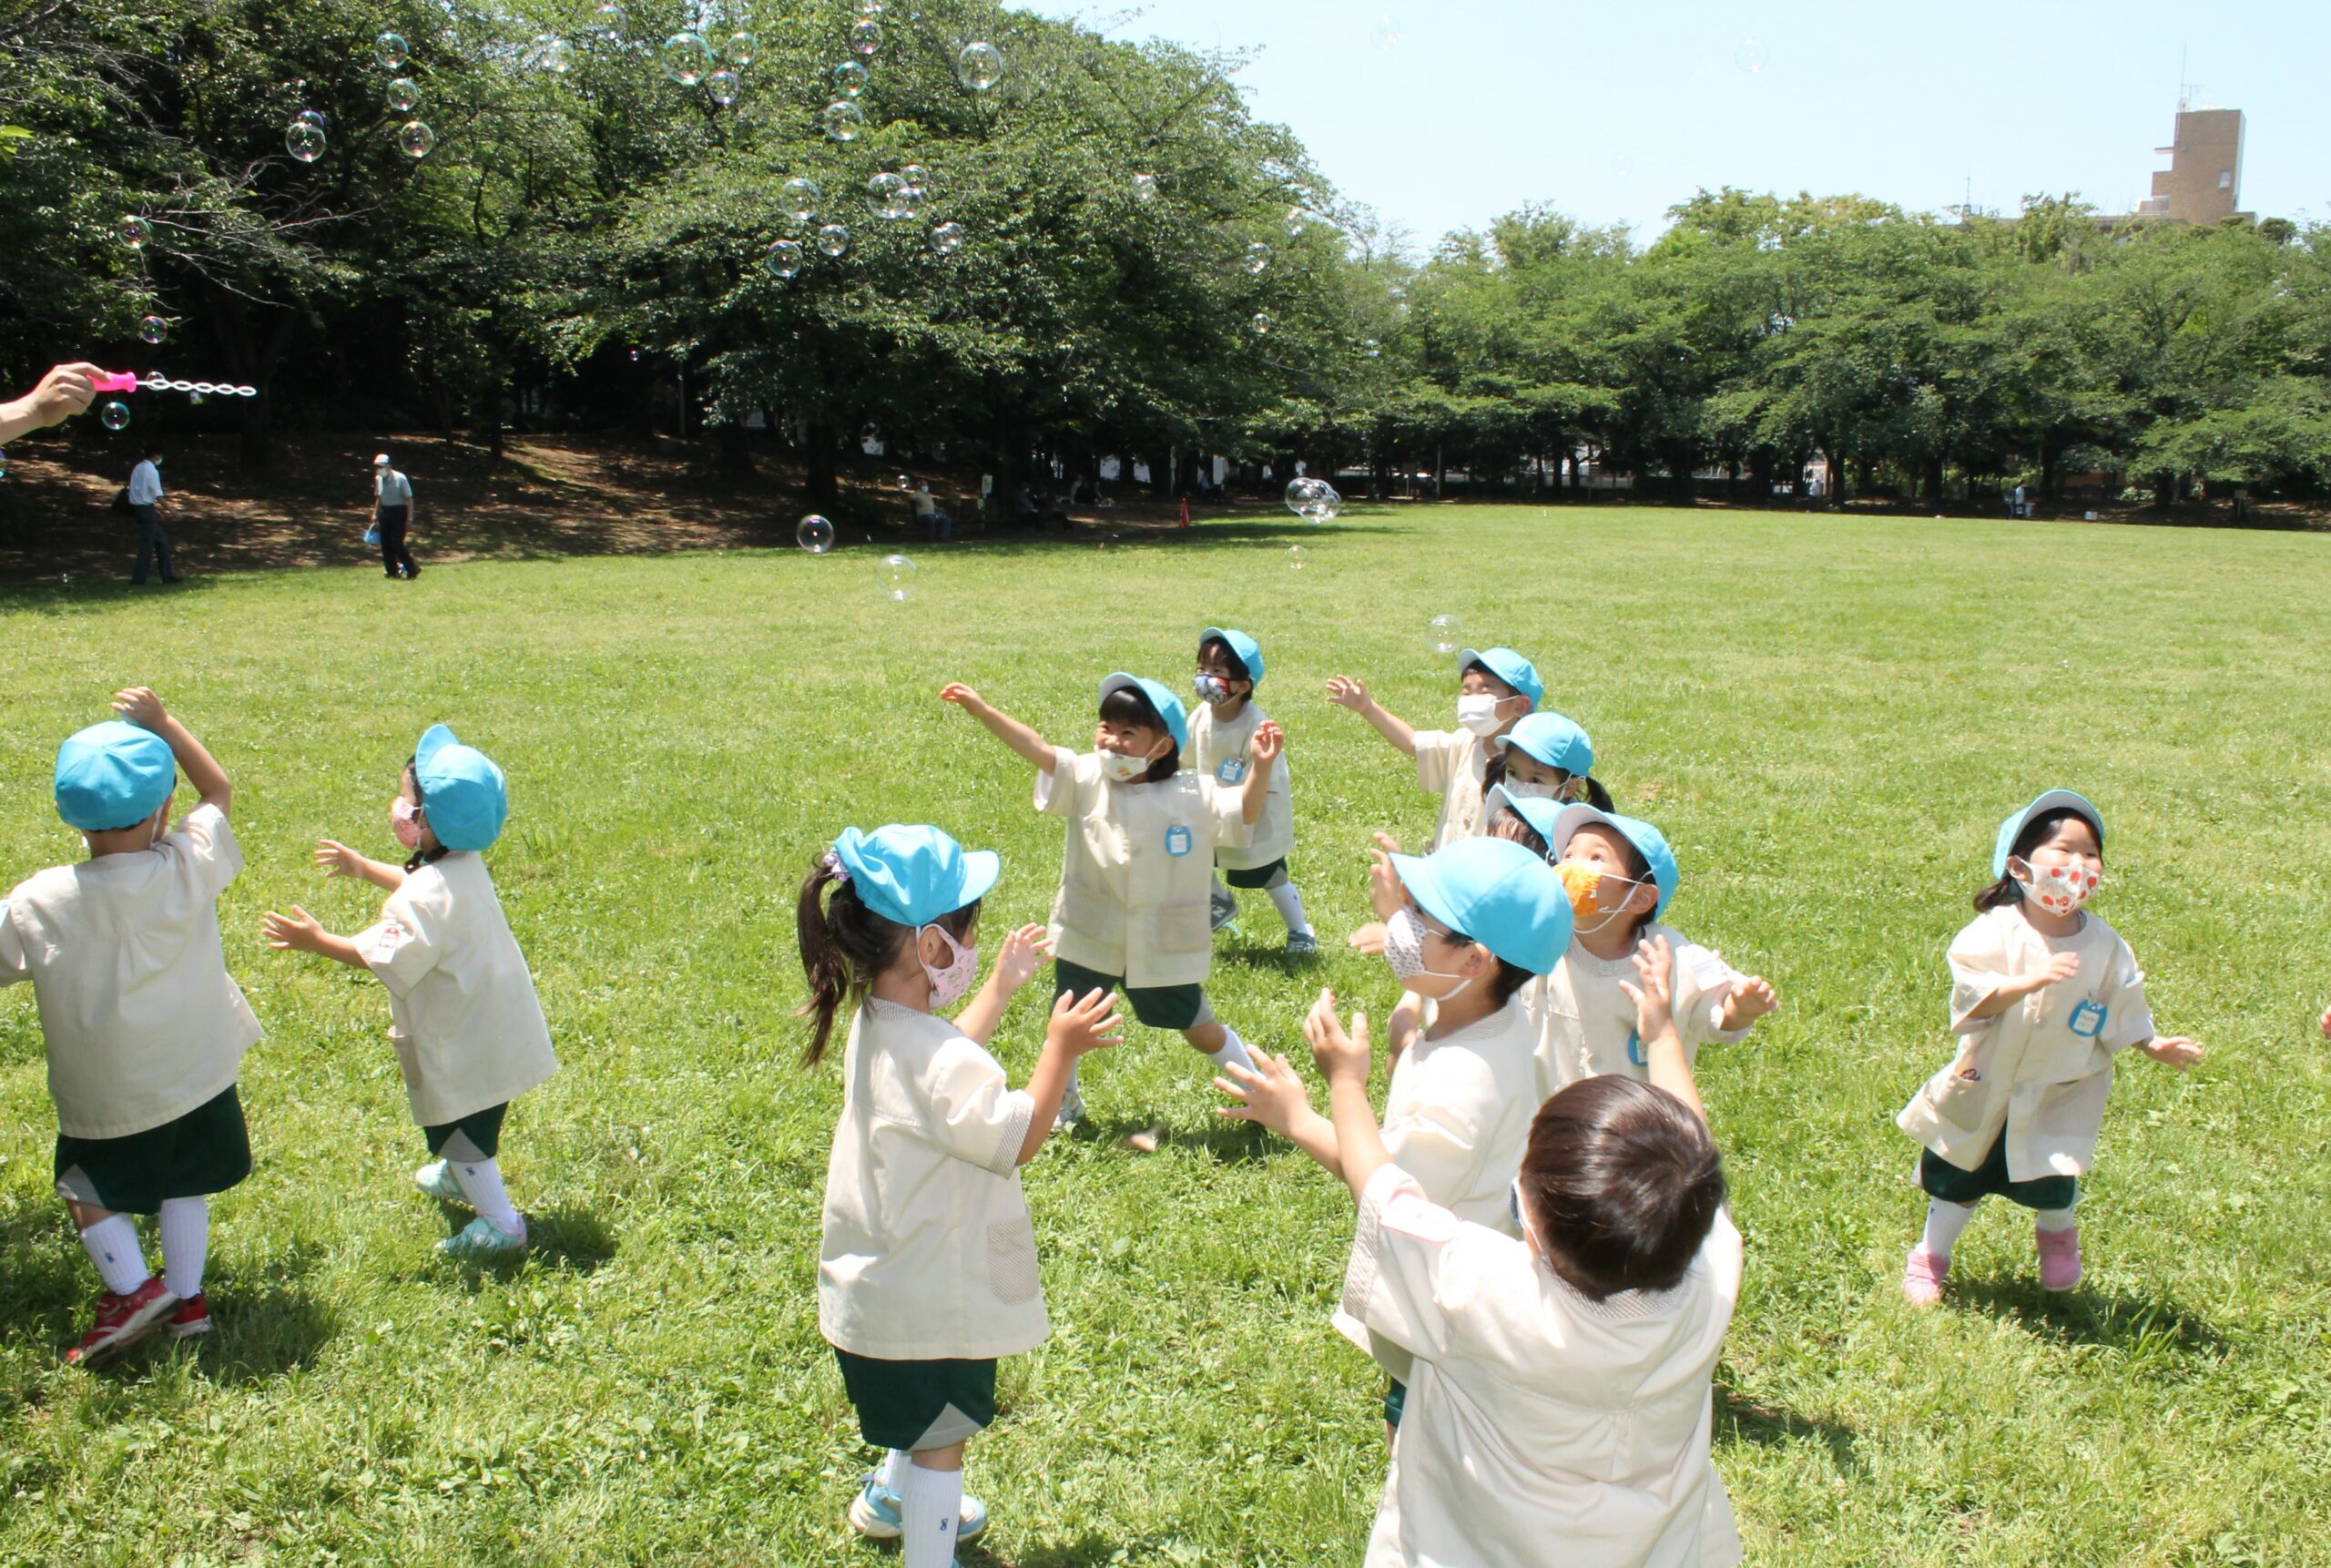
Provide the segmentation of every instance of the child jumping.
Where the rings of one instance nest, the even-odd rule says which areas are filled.
[[[955,1545],[984,1532],[987,1511],[961,1490],[966,1441],[994,1420],[997,1358],[1034,1349],[1048,1335],[1033,1225],[1017,1171],[1041,1151],[1080,1055],[1118,1041],[1106,993],[1056,998],[1042,1051],[1025,1090],[1014,1091],[987,1045],[1010,1001],[1043,957],[1043,928],[1024,926],[1006,938],[987,983],[952,1022],[936,1014],[962,998],[978,970],[977,916],[1000,867],[992,851],[966,852],[936,827],[889,825],[867,835],[848,828],[811,868],[799,896],[798,930],[813,1022],[804,1064],[820,1062],[845,1007],[850,1010],[843,1054],[844,1101],[825,1185],[819,1290],[819,1329],[833,1348],[865,1441],[889,1451],[882,1470],[865,1478],[848,1518],[865,1536],[902,1540],[904,1568],[951,1568]]]
[[[1052,745],[1033,728],[992,707],[962,682],[945,686],[941,699],[961,707],[1037,769],[1033,801],[1038,809],[1067,819],[1062,881],[1050,921],[1057,997],[1122,987],[1136,1019],[1148,1027],[1175,1030],[1219,1068],[1254,1065],[1239,1035],[1215,1017],[1203,988],[1211,970],[1212,941],[1208,908],[1213,848],[1244,845],[1265,810],[1284,738],[1275,722],[1261,720],[1248,742],[1249,769],[1236,793],[1208,776],[1181,771],[1180,756],[1190,737],[1183,706],[1162,683],[1116,672],[1101,682],[1094,750],[1080,755]],[[1081,1118],[1083,1107],[1073,1066],[1060,1114],[1065,1123]]]
[[[1508,731],[1542,699],[1543,686],[1532,663],[1511,648],[1493,647],[1485,651],[1464,649],[1461,656],[1461,686],[1456,715],[1460,728],[1452,731],[1419,731],[1376,703],[1360,679],[1339,675],[1326,683],[1328,700],[1364,717],[1393,748],[1415,759],[1420,789],[1440,797],[1440,814],[1427,852],[1479,831],[1485,789],[1499,780],[1491,771],[1493,757],[1488,743]]]
[[[1208,626],[1202,634],[1194,684],[1200,700],[1190,724],[1196,769],[1227,787],[1241,785],[1253,763],[1250,756],[1252,737],[1268,718],[1252,699],[1266,666],[1255,639],[1237,630]],[[1293,958],[1315,955],[1318,945],[1286,863],[1294,845],[1288,762],[1283,752],[1270,777],[1264,814],[1254,826],[1251,842],[1245,846],[1217,845],[1214,853],[1216,874],[1210,899],[1211,926],[1217,930],[1236,917],[1237,901],[1233,889],[1266,891],[1287,928],[1285,952]]]
[[[389,891],[379,922],[352,937],[332,935],[301,908],[264,916],[263,934],[271,948],[310,952],[377,974],[389,993],[392,1043],[400,1058],[412,1112],[435,1160],[414,1172],[414,1184],[427,1196],[472,1208],[477,1217],[439,1247],[456,1260],[480,1262],[520,1254],[527,1244],[527,1224],[510,1198],[497,1164],[501,1133],[510,1101],[550,1078],[558,1066],[533,981],[481,855],[502,832],[509,810],[504,770],[440,723],[422,735],[390,807],[391,830],[410,856],[402,867],[372,860],[336,840],[320,840],[314,857],[329,876],[362,880]]]
[[[1950,943],[1950,1024],[1960,1043],[1955,1058],[1929,1079],[1897,1117],[1899,1126],[1923,1145],[1916,1180],[1930,1199],[1924,1233],[1908,1254],[1902,1290],[1913,1307],[1939,1301],[1954,1246],[1980,1198],[1995,1195],[2034,1211],[2041,1287],[2051,1291],[2071,1290],[2082,1275],[2074,1213],[2079,1180],[2092,1164],[2118,1054],[2133,1046],[2181,1072],[2204,1055],[2191,1038],[2157,1036],[2134,955],[2118,933],[2082,907],[2102,883],[2104,825],[2095,806],[2073,791],[2051,789],[2004,820],[1995,840],[1991,882],[1974,896],[1978,915]]]
[[[224,963],[215,902],[244,866],[228,816],[231,789],[223,769],[148,687],[130,687],[112,698],[118,718],[78,731],[58,748],[53,786],[59,817],[83,833],[87,860],[43,871],[16,885],[0,907],[0,986],[29,979],[34,987],[58,1125],[54,1154],[54,1183],[104,1284],[90,1329],[65,1359],[83,1367],[114,1354],[163,1325],[173,1339],[201,1335],[212,1327],[202,1283],[209,1242],[209,1196],[239,1184],[252,1166],[237,1085],[240,1059],[263,1033]],[[149,1276],[132,1215],[157,1215],[164,1274]],[[168,811],[181,768],[198,800],[172,830]]]

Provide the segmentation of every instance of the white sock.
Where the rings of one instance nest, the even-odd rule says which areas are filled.
[[[1218,1066],[1237,1065],[1251,1073],[1257,1070],[1253,1058],[1235,1031],[1225,1025],[1225,1040],[1221,1046],[1208,1054],[1211,1061]]]
[[[1212,888],[1212,897],[1216,900],[1228,900],[1235,901],[1235,895],[1217,874],[1214,879]]]
[[[449,1159],[448,1164],[474,1211],[507,1236],[524,1236],[526,1226],[511,1202],[494,1158],[472,1162]]]
[[[891,1449],[887,1451],[886,1459],[877,1484],[894,1496],[902,1496],[905,1484],[905,1477],[911,1460],[909,1451]]]
[[[1937,1198],[1930,1199],[1929,1209],[1920,1246],[1939,1260],[1948,1261],[1956,1241],[1973,1214],[1975,1207]]]
[[[2074,1225],[2074,1210],[2071,1207],[2056,1209],[2041,1209],[2035,1211],[2036,1228],[2041,1231],[2055,1232],[2071,1229]]]
[[[134,1223],[127,1214],[116,1214],[79,1232],[82,1242],[108,1290],[122,1297],[135,1293],[149,1278]]]
[[[953,1568],[962,1487],[960,1471],[930,1470],[910,1463],[900,1495],[901,1500],[903,1568]]]
[[[207,1197],[199,1196],[165,1199],[160,1203],[158,1227],[166,1286],[173,1295],[185,1301],[201,1293],[208,1247],[209,1219]]]
[[[1312,933],[1304,911],[1299,891],[1290,881],[1269,888],[1267,891],[1290,935],[1307,935]]]

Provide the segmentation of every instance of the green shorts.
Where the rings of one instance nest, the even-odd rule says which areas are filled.
[[[1972,1171],[1959,1169],[1929,1149],[1922,1151],[1919,1174],[1919,1186],[1931,1196],[1949,1202],[1968,1204],[1991,1195],[2031,1209],[2063,1209],[2074,1207],[2079,1178],[2067,1176],[2051,1176],[2016,1183],[2008,1179],[2004,1127],[1981,1165]]]
[[[1388,1424],[1397,1431],[1402,1422],[1407,1390],[1406,1385],[1398,1379],[1389,1380],[1389,1388],[1382,1405],[1383,1418]]]
[[[56,1190],[70,1201],[125,1213],[152,1215],[165,1199],[210,1195],[229,1189],[249,1176],[252,1166],[247,1129],[236,1088],[232,1085],[210,1100],[160,1126],[114,1139],[85,1139],[60,1133],[56,1140],[54,1170]]]
[[[849,1399],[858,1414],[862,1436],[871,1445],[911,1451],[948,1447],[967,1441],[995,1420],[996,1359],[886,1360],[859,1356],[836,1347],[835,1350]]]
[[[508,1106],[506,1101],[446,1124],[422,1127],[428,1149],[433,1155],[461,1160],[486,1160],[497,1157],[499,1135]]]
[[[1113,991],[1121,989],[1137,1021],[1149,1027],[1182,1031],[1215,1021],[1201,983],[1141,988],[1124,987],[1121,977],[1104,974],[1062,960],[1055,960],[1054,999],[1064,993],[1080,997],[1095,989]]]
[[[1288,862],[1284,856],[1267,865],[1250,869],[1218,868],[1223,881],[1231,888],[1244,890],[1260,890],[1269,888],[1277,881],[1286,880],[1288,873]]]

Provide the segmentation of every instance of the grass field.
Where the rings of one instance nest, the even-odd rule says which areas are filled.
[[[1422,635],[1436,612],[1535,656],[1553,705],[1587,726],[1613,792],[1667,830],[1685,867],[1673,921],[1780,986],[1785,1011],[1700,1064],[1750,1252],[1746,1294],[1717,1380],[1717,1458],[1755,1562],[1780,1564],[2331,1564],[2330,1057],[2313,1023],[2331,990],[2330,537],[2204,531],[1520,509],[1359,513],[1324,530],[1273,519],[1117,541],[923,549],[916,599],[885,603],[864,549],[444,565],[406,587],[363,568],[208,578],[172,593],[0,589],[0,883],[78,853],[47,801],[54,747],[121,683],[152,683],[227,764],[249,870],[221,904],[230,964],[269,1032],[241,1077],[260,1168],[214,1207],[214,1336],[86,1376],[60,1367],[95,1286],[48,1183],[52,1120],[29,990],[0,998],[0,1561],[862,1563],[840,1512],[866,1459],[814,1319],[819,1199],[839,1080],[799,1070],[792,911],[802,870],[842,824],[927,820],[1004,855],[988,931],[1044,914],[1058,869],[1060,826],[1030,809],[1027,769],[934,694],[959,677],[1064,743],[1086,744],[1097,677],[1125,667],[1186,686],[1202,625],[1245,626],[1270,659],[1261,699],[1290,733],[1301,883],[1329,954],[1290,966],[1258,897],[1218,951],[1215,1003],[1247,1037],[1283,1050],[1320,983],[1380,1015],[1392,983],[1339,941],[1362,916],[1368,830],[1422,836],[1434,813],[1398,757],[1318,690],[1346,670],[1412,720],[1444,721],[1456,677]],[[1217,1120],[1196,1057],[1172,1036],[1138,1029],[1084,1074],[1091,1124],[1029,1167],[1054,1338],[1005,1367],[1005,1409],[967,1471],[997,1522],[966,1563],[1357,1563],[1383,1472],[1376,1373],[1328,1328],[1350,1230],[1349,1197],[1297,1152]],[[1943,959],[2006,810],[2054,783],[2090,792],[2112,825],[2101,911],[2136,948],[2163,1030],[2199,1036],[2214,1054],[2189,1078],[2129,1059],[2082,1210],[2089,1281],[2063,1300],[2039,1292],[2025,1217],[1990,1207],[1968,1232],[1948,1307],[1913,1315],[1895,1282],[1922,1208],[1891,1114],[1945,1053]],[[313,875],[308,848],[326,833],[390,854],[384,807],[415,735],[443,718],[508,768],[514,814],[491,861],[551,1020],[565,1070],[514,1110],[504,1155],[538,1245],[514,1277],[465,1274],[434,1255],[448,1221],[407,1184],[421,1157],[370,979],[261,947],[259,913],[298,899],[339,931],[368,921],[376,893]],[[997,1036],[1016,1077],[1039,1038],[1033,990]],[[1156,1121],[1170,1136],[1145,1157],[1120,1139]]]

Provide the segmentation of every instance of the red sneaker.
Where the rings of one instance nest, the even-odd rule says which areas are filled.
[[[65,1357],[67,1365],[87,1366],[143,1338],[177,1303],[177,1298],[168,1291],[160,1276],[151,1276],[137,1290],[125,1297],[107,1290],[97,1300],[92,1329]]]
[[[165,1329],[172,1339],[181,1339],[206,1334],[210,1331],[212,1326],[204,1292],[198,1292],[192,1297],[180,1301],[176,1310],[166,1321]]]

